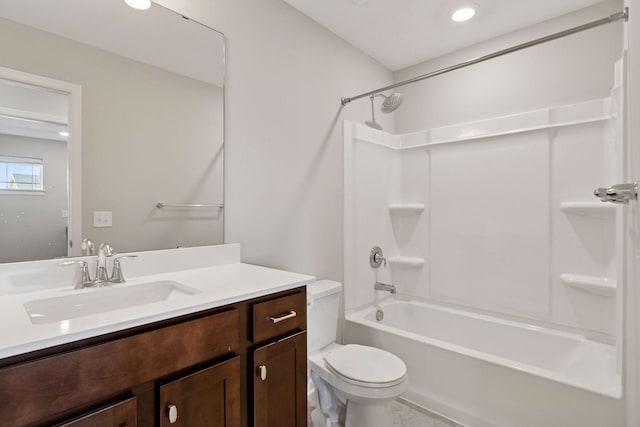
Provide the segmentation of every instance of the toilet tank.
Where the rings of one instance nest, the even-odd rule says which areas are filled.
[[[336,338],[338,323],[340,296],[342,285],[338,282],[326,280],[320,280],[307,285],[307,349],[308,353],[312,353],[334,342]]]

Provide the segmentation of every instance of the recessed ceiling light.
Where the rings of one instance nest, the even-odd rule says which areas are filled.
[[[65,131],[62,131],[58,132],[60,136],[64,137],[68,137],[69,135],[69,133]]]
[[[141,10],[145,10],[150,8],[151,4],[151,0],[125,0],[126,4],[135,9]]]
[[[454,11],[451,16],[451,19],[456,22],[462,22],[466,21],[470,19],[474,16],[476,12],[474,8],[472,7],[463,7]]]

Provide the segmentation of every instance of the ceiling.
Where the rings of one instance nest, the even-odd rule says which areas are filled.
[[[66,141],[67,137],[59,134],[68,131],[68,94],[65,94],[35,86],[19,83],[4,79],[0,79],[0,134],[13,135],[56,141]]]
[[[408,0],[284,0],[289,4],[374,58],[392,71],[398,70],[518,29],[598,3],[603,0]],[[450,18],[451,13],[459,7],[472,4],[477,6],[476,17],[464,23],[453,22]]]
[[[121,0],[0,0],[0,17],[4,18],[114,53],[208,83],[222,87],[224,76],[224,39],[221,34],[209,28],[187,20],[175,13],[155,3],[150,10],[141,11],[130,8]]]

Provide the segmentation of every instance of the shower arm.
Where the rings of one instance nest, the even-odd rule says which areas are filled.
[[[375,95],[372,95],[368,98],[370,98],[371,106],[372,122],[375,123],[375,114],[374,99]]]
[[[437,76],[505,55],[511,53],[567,36],[590,29],[621,20],[628,21],[629,15],[629,8],[625,7],[623,11],[616,13],[604,18],[533,40],[498,51],[473,59],[428,73],[397,83],[351,97],[345,97],[341,98],[341,105],[345,106],[352,101],[370,96],[376,96],[382,92]]]

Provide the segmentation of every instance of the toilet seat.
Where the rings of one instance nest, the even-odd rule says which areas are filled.
[[[332,391],[340,401],[344,404],[348,402],[367,405],[372,404],[376,405],[388,400],[395,399],[407,390],[409,383],[405,364],[404,369],[405,374],[394,384],[394,380],[389,383],[372,383],[370,378],[364,381],[359,381],[350,379],[339,373],[327,363],[326,358],[333,359],[329,356],[334,352],[339,351],[346,346],[335,343],[333,343],[318,351],[308,355],[308,365],[311,372],[315,372],[320,379],[330,385]],[[387,351],[383,353],[390,355]]]
[[[323,358],[329,371],[345,382],[358,386],[375,388],[396,386],[407,379],[407,369],[405,364],[400,358],[389,352],[376,348],[353,344],[348,344],[329,353]]]

